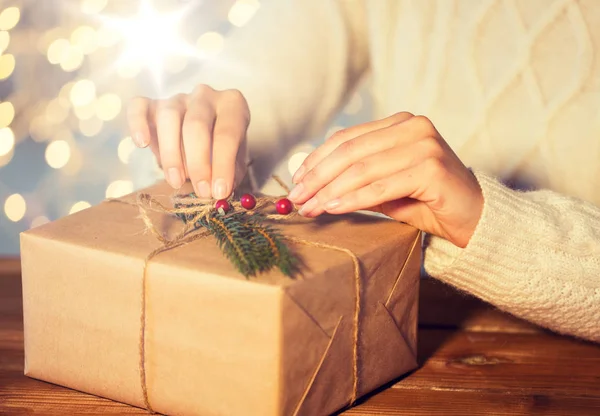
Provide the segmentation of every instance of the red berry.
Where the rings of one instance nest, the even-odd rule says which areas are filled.
[[[291,213],[293,209],[293,205],[291,201],[290,200],[286,198],[282,198],[276,202],[276,209],[278,213],[282,215],[286,215]]]
[[[223,199],[220,200],[216,201],[215,206],[215,208],[218,212],[220,208],[221,209],[226,213],[230,210],[230,205],[227,200]]]
[[[255,197],[251,194],[245,194],[241,196],[240,201],[242,207],[248,210],[249,210],[253,209],[256,205],[256,201]]]

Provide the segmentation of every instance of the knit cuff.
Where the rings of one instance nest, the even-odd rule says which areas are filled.
[[[429,275],[482,298],[497,304],[499,299],[506,299],[506,295],[517,287],[505,278],[515,277],[522,273],[529,256],[527,249],[531,244],[531,236],[528,237],[527,217],[535,211],[534,202],[524,197],[524,194],[507,188],[492,178],[480,172],[474,172],[482,190],[484,202],[481,218],[467,246],[463,250],[442,238],[430,235],[426,237],[424,267]]]

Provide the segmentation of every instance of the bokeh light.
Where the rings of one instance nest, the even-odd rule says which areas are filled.
[[[81,11],[86,14],[95,14],[101,12],[106,6],[108,1],[106,0],[82,0],[81,3]]]
[[[117,198],[128,194],[133,192],[133,182],[126,180],[117,180],[110,183],[106,190],[106,198]]]
[[[62,104],[60,99],[55,99],[50,101],[46,107],[45,116],[49,123],[59,124],[65,121],[69,114],[69,109]]]
[[[98,46],[103,47],[109,47],[113,46],[118,43],[121,38],[118,32],[113,30],[106,26],[101,26],[98,30],[96,34],[96,41]]]
[[[10,102],[0,102],[0,129],[9,126],[12,122],[14,118],[15,112],[14,105]]]
[[[11,161],[14,155],[14,147],[5,155],[0,155],[0,167],[2,167],[8,165]]]
[[[45,153],[45,157],[46,161],[51,168],[59,169],[63,167],[68,163],[71,156],[71,149],[69,145],[66,141],[62,140],[51,141],[47,147]]]
[[[209,56],[213,56],[219,53],[223,48],[224,42],[224,38],[220,33],[214,32],[207,32],[200,36],[197,42],[197,46],[201,53]]]
[[[121,99],[117,94],[108,93],[99,97],[96,103],[96,115],[100,120],[107,121],[114,119],[120,112],[122,107]]]
[[[15,143],[15,139],[13,131],[10,127],[5,127],[0,129],[0,156],[5,156],[13,150]]]
[[[10,37],[9,32],[5,31],[0,31],[0,54],[4,53],[4,51],[8,48],[10,41]]]
[[[121,140],[118,146],[118,157],[121,162],[128,165],[131,155],[136,148],[135,144],[133,142],[132,138],[128,136]]]
[[[0,13],[0,30],[9,30],[15,27],[19,21],[20,17],[20,10],[16,7],[9,7],[5,9]]]
[[[72,87],[70,91],[70,100],[74,106],[83,106],[93,101],[96,97],[96,86],[91,80],[83,79],[76,82]]]
[[[291,175],[293,175],[298,169],[302,164],[306,158],[309,154],[309,152],[308,152],[300,151],[302,152],[297,152],[292,155],[289,159],[288,162],[288,170]]]
[[[37,142],[42,142],[52,137],[53,131],[53,127],[48,121],[45,115],[39,115],[31,120],[29,127],[29,132],[33,140]]]
[[[20,221],[24,216],[26,212],[27,205],[25,200],[22,195],[16,193],[11,195],[7,198],[5,202],[4,207],[5,214],[10,221],[16,222]]]
[[[91,207],[91,204],[89,202],[85,201],[79,201],[72,205],[72,206],[69,211],[69,214],[73,214],[77,212],[81,211],[90,207]]]
[[[85,105],[81,106],[73,107],[73,111],[76,117],[80,120],[88,120],[96,115],[96,108],[97,102],[93,101]]]
[[[79,129],[82,134],[87,137],[92,137],[98,134],[102,129],[103,125],[103,121],[96,117],[91,118],[82,120],[79,121]]]
[[[254,15],[259,8],[260,4],[258,0],[237,0],[234,4],[229,11],[228,15],[228,19],[231,24],[235,26],[240,27],[244,26]]]
[[[83,62],[84,58],[83,54],[78,48],[70,47],[65,51],[61,57],[60,64],[61,68],[67,72],[72,72],[80,68]]]
[[[83,25],[75,29],[71,35],[70,40],[72,45],[78,49],[84,54],[89,54],[94,52],[97,48],[97,40],[96,31],[92,27]]]
[[[51,221],[47,218],[48,217],[41,215],[43,216],[38,216],[34,218],[33,219],[30,224],[30,228],[33,228],[38,227],[47,223]]]
[[[70,47],[70,44],[68,40],[62,38],[58,38],[50,43],[47,52],[47,57],[48,61],[52,64],[59,64],[63,60],[63,56],[67,54]]]
[[[130,61],[122,61],[117,63],[117,72],[120,77],[126,79],[135,77],[141,72],[142,68],[140,64],[136,62]]]
[[[13,72],[15,68],[15,57],[11,54],[4,55],[0,55],[0,80],[8,78]]]

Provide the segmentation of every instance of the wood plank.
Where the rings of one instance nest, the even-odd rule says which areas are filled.
[[[511,394],[484,391],[475,393],[462,391],[416,390],[389,389],[382,393],[371,397],[363,403],[347,411],[343,415],[351,416],[434,415],[480,416],[497,415],[558,415],[562,416],[595,415],[600,414],[600,397],[573,397],[536,395],[519,393]]]
[[[431,278],[423,278],[420,283],[420,299],[419,322],[420,327],[443,328],[459,328],[471,331],[494,332],[533,333],[545,331],[539,327],[501,311],[489,304],[473,296],[458,290],[446,284]]]
[[[392,387],[400,389],[419,389],[478,392],[483,391],[511,394],[521,394],[584,397],[589,396],[600,397],[600,345],[590,343],[552,334],[502,333],[420,329],[419,334],[419,361],[422,366],[410,376]]]
[[[377,392],[344,413],[349,415],[490,414],[600,414],[600,346],[548,333],[506,315],[471,297],[463,295],[444,285],[430,280],[422,285],[421,313],[422,323],[419,333],[419,360],[421,367],[413,373]],[[143,410],[25,377],[23,373],[23,347],[21,289],[18,261],[0,261],[0,414],[30,413],[55,414],[143,414]]]

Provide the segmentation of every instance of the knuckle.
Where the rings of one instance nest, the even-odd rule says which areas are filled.
[[[438,159],[442,157],[444,152],[442,146],[436,138],[432,136],[428,136],[422,139],[420,143],[423,148],[423,154],[427,157],[436,158]]]
[[[355,152],[356,148],[356,142],[353,140],[349,140],[344,142],[339,145],[336,151],[346,156],[351,155]]]
[[[386,187],[384,183],[380,181],[374,181],[376,182],[372,182],[369,186],[370,191],[373,196],[379,197],[386,193]]]
[[[240,90],[236,89],[228,89],[221,92],[222,95],[225,99],[240,102],[245,102],[245,98]]]
[[[411,118],[410,121],[417,130],[421,132],[429,135],[433,135],[435,131],[433,124],[426,116],[419,115]]]
[[[394,121],[401,122],[405,121],[414,117],[414,114],[407,112],[403,111],[405,112],[399,112],[392,115],[391,118]]]
[[[310,184],[316,182],[318,179],[320,174],[320,170],[318,167],[314,167],[314,168],[308,171],[305,176],[303,180],[304,183]]]
[[[201,97],[211,93],[214,92],[214,89],[208,85],[204,84],[199,84],[192,90],[192,95]]]
[[[351,174],[354,176],[362,176],[367,173],[368,169],[368,164],[364,161],[359,161],[351,165],[350,170]]]
[[[336,131],[326,140],[329,141],[338,142],[342,142],[344,137],[347,133],[348,129],[344,128],[341,129]]]

